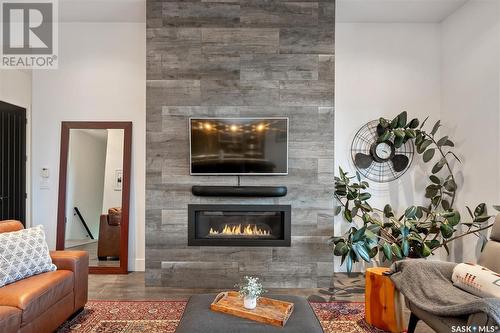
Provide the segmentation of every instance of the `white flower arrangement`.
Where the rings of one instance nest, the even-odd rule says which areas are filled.
[[[240,288],[239,289],[239,293],[241,297],[257,298],[261,296],[263,294],[267,292],[259,281],[259,278],[256,277],[244,276],[243,283],[235,286]]]

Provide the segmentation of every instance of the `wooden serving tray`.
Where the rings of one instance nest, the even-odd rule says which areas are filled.
[[[294,305],[293,303],[262,297],[258,299],[256,308],[252,310],[246,309],[243,304],[243,299],[238,292],[232,291],[224,292],[218,294],[210,306],[211,310],[228,314],[275,326],[284,327],[294,309]]]

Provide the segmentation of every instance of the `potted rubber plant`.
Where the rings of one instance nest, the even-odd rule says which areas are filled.
[[[454,206],[458,187],[450,160],[461,161],[453,151],[454,143],[448,136],[438,137],[437,132],[441,125],[440,121],[436,122],[429,131],[424,128],[427,118],[422,122],[415,118],[407,121],[407,112],[403,112],[391,120],[380,117],[377,127],[378,142],[391,141],[396,149],[400,147],[409,140],[413,140],[418,154],[421,155],[424,163],[431,163],[432,168],[428,177],[428,185],[425,190],[425,197],[429,201],[424,205],[413,205],[398,213],[388,204],[382,209],[370,206],[369,183],[361,179],[360,174],[350,175],[339,167],[339,175],[335,177],[335,190],[334,195],[336,203],[335,215],[342,214],[345,221],[351,225],[344,235],[330,239],[334,254],[340,257],[349,273],[352,269],[353,263],[363,261],[369,262],[379,254],[383,253],[382,259],[390,262],[407,258],[426,258],[440,248],[444,248],[449,255],[449,243],[470,234],[481,238],[484,247],[487,238],[480,232],[492,227],[493,223],[488,223],[493,216],[488,214],[485,203],[480,203],[473,210],[466,206],[469,217],[465,221]],[[496,210],[500,210],[500,206],[493,206]]]
[[[263,294],[267,291],[263,287],[259,280],[259,278],[255,277],[245,276],[242,283],[236,286],[239,287],[239,292],[240,296],[244,298],[244,307],[248,309],[255,309],[257,303],[257,299]]]

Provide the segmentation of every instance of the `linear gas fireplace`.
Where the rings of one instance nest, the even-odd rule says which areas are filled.
[[[291,209],[290,205],[188,205],[188,246],[273,246],[280,247],[290,246],[291,234]]]

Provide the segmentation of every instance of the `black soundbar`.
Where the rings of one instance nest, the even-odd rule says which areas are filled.
[[[287,186],[192,186],[192,193],[197,196],[222,196],[245,197],[284,197],[287,193]]]

